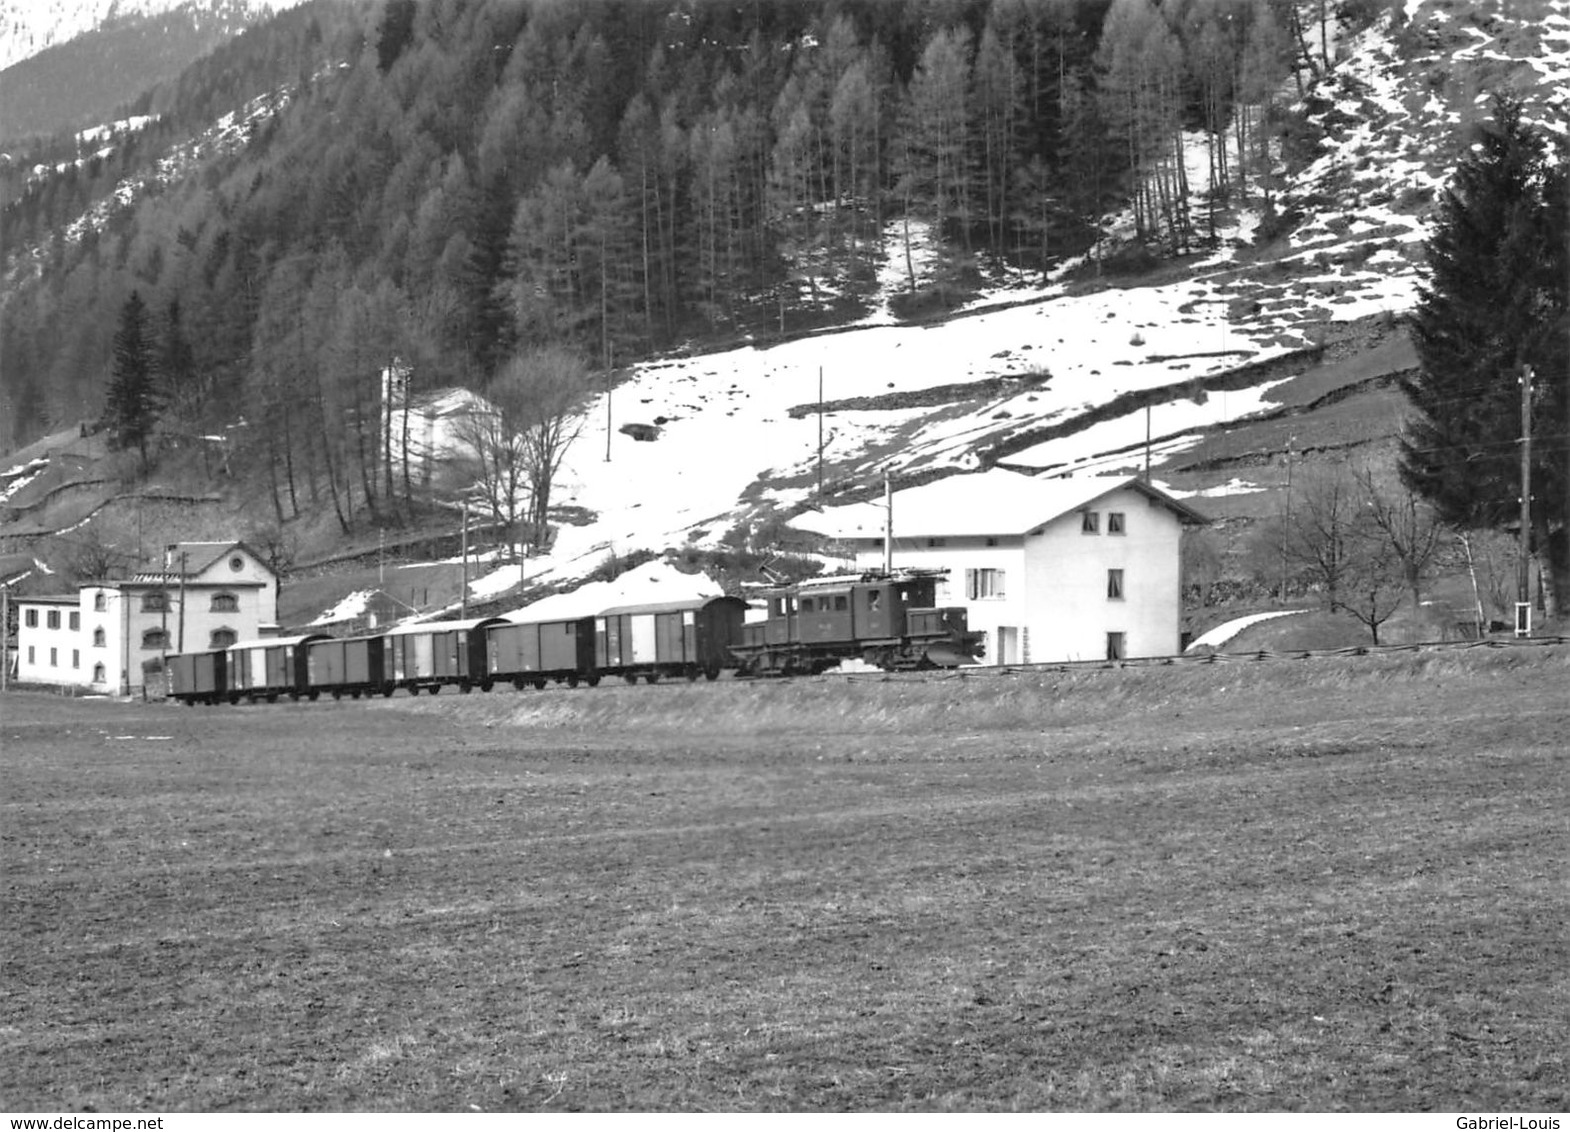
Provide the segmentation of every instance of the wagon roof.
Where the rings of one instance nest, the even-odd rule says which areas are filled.
[[[441,621],[405,622],[386,629],[379,635],[396,636],[415,634],[423,632],[434,632],[472,631],[481,626],[504,623],[505,619],[497,617],[484,617],[461,620]]]
[[[329,634],[317,633],[309,633],[296,636],[256,638],[240,641],[228,646],[230,650],[282,646],[295,646],[312,641],[328,638]]]
[[[645,603],[613,607],[601,610],[597,616],[613,616],[626,614],[679,612],[700,609],[717,602],[727,602],[742,606],[746,605],[741,599],[721,595],[653,603]]]

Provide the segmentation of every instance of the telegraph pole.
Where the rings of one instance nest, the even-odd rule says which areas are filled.
[[[182,551],[180,555],[180,577],[179,598],[180,606],[178,618],[178,646],[177,651],[184,653],[184,643],[183,645],[186,599],[186,579],[188,567],[188,552]]]
[[[1531,403],[1534,372],[1530,365],[1523,365],[1520,378],[1521,394],[1521,482],[1517,611],[1515,636],[1530,636],[1531,629],[1530,553],[1531,501]]]
[[[823,397],[823,370],[821,364],[818,369],[818,413],[817,480],[817,503],[820,510],[823,506],[823,464],[824,442]]]
[[[467,619],[468,559],[468,505],[466,497],[462,504],[462,526],[461,545],[462,567],[460,619]]]
[[[884,572],[892,574],[893,540],[893,510],[891,480],[889,475],[886,471],[884,478],[885,500]]]

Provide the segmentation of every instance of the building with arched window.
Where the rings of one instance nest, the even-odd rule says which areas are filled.
[[[121,695],[140,692],[145,672],[160,673],[165,654],[225,647],[236,640],[261,637],[276,631],[278,578],[262,557],[241,541],[174,544],[168,548],[161,569],[139,571],[126,578],[83,585],[77,595],[26,600],[34,618],[18,618],[18,680],[85,686]]]

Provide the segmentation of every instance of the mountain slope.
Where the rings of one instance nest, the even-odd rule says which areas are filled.
[[[27,50],[27,55],[8,61],[0,72],[0,104],[6,108],[0,123],[0,148],[24,138],[87,128],[109,121],[116,110],[158,84],[174,79],[191,63],[265,16],[299,0],[188,0],[174,5],[145,0],[139,9],[125,3],[56,10],[58,23],[44,27],[18,18],[39,12],[37,5],[0,17],[0,39],[8,55]],[[96,15],[96,22],[78,32],[71,29]]]

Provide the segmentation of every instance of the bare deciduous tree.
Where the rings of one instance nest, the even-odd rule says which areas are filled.
[[[545,541],[551,491],[565,455],[583,427],[579,413],[589,394],[589,370],[579,355],[560,346],[547,346],[521,352],[503,366],[486,390],[488,404],[477,405],[460,424],[459,437],[471,460],[477,486],[495,521],[506,528],[509,545],[518,543],[520,522],[528,521],[528,540],[537,547]]]

